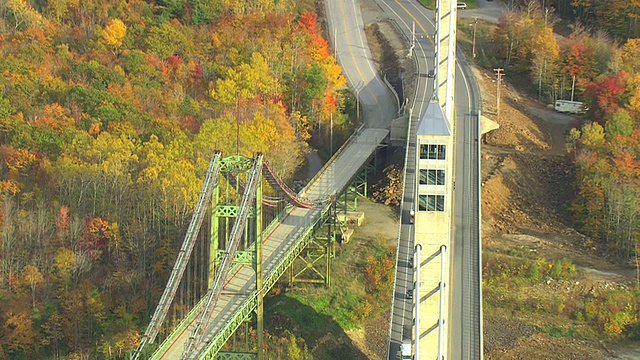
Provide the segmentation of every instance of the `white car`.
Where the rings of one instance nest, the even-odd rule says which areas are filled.
[[[465,9],[467,8],[467,4],[463,2],[458,2],[457,5],[457,9]]]

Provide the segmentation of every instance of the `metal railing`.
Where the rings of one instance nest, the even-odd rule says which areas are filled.
[[[229,339],[245,319],[249,318],[257,306],[257,300],[258,296],[264,296],[276,283],[291,265],[294,260],[303,250],[308,244],[313,234],[313,230],[328,216],[331,208],[329,203],[324,208],[320,210],[318,216],[312,216],[308,224],[305,225],[305,231],[297,238],[297,242],[284,254],[282,260],[278,262],[272,270],[265,274],[262,292],[255,290],[241,303],[234,315],[229,321],[225,322],[224,326],[215,334],[213,338],[204,345],[200,352],[200,358],[216,355],[222,347],[225,341]]]
[[[202,190],[200,195],[184,240],[162,296],[156,308],[153,316],[132,359],[138,359],[146,344],[152,343],[155,339],[172,303],[194,247],[196,239],[202,224],[206,210],[211,200],[212,192],[217,179],[220,166],[220,152],[215,152],[209,164]]]
[[[364,122],[362,125],[360,125],[341,147],[335,152],[329,161],[325,163],[312,179],[300,190],[299,195],[306,198],[306,192],[320,179],[322,174],[326,171],[328,167],[332,165],[335,161],[344,151],[347,147],[353,143],[365,126]]]

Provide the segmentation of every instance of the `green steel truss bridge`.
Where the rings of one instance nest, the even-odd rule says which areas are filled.
[[[167,284],[133,359],[263,359],[263,299],[283,274],[288,274],[289,282],[303,282],[330,285],[330,265],[335,237],[340,228],[336,226],[336,203],[347,208],[349,188],[366,188],[366,174],[369,163],[388,136],[388,130],[360,128],[338,151],[298,195],[282,182],[260,153],[252,159],[239,155],[224,157],[218,152],[213,154],[194,213]],[[243,325],[248,329],[247,325],[251,320],[256,323],[255,346],[245,346],[245,351],[223,352],[223,347]],[[279,197],[263,195],[263,179],[267,182]]]

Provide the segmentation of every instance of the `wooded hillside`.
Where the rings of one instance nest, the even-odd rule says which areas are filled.
[[[554,28],[559,20],[551,7],[543,9],[538,2],[525,2],[501,18],[493,38],[501,50],[493,61],[504,64],[507,73],[514,77],[529,76],[531,93],[547,103],[552,103],[557,99],[571,99],[583,101],[588,109],[581,129],[574,129],[568,136],[568,146],[577,168],[576,188],[577,196],[568,209],[573,215],[577,228],[599,241],[604,252],[614,255],[624,262],[637,257],[640,240],[640,163],[640,39],[633,37],[633,26],[629,26],[622,43],[613,40],[611,30],[613,18],[608,18],[607,22],[597,23],[601,27],[588,29],[578,23],[569,37],[554,36]],[[602,6],[583,1],[575,1],[571,4],[576,14],[583,14],[586,21],[592,18],[585,13],[604,15]],[[638,8],[637,4],[625,14],[629,24],[635,24]],[[609,11],[622,11],[618,1],[611,1]]]
[[[322,36],[312,5],[291,1],[156,0],[150,1],[7,0],[0,3],[0,290],[0,358],[120,358],[134,348],[164,286],[199,193],[209,159],[215,149],[249,156],[259,151],[264,153],[281,177],[288,180],[301,163],[309,140],[332,117],[337,126],[345,124],[345,81]]]
[[[566,26],[550,8],[545,9],[540,6],[544,1],[522,1],[500,20],[495,31],[488,35],[480,32],[482,56],[478,61],[488,68],[503,67],[507,80],[519,90],[552,107],[556,99],[570,99],[583,101],[587,111],[576,119],[581,125],[566,133],[568,156],[575,167],[572,171],[544,174],[558,182],[567,174],[576,174],[570,186],[575,192],[566,196],[573,199],[563,204],[567,222],[586,236],[581,236],[582,247],[620,268],[636,267],[636,286],[628,289],[591,292],[585,296],[571,298],[572,309],[561,309],[556,312],[580,323],[587,323],[598,331],[598,335],[614,341],[637,341],[639,337],[640,281],[640,54],[640,41],[631,29],[623,36],[611,32],[606,21],[588,28],[577,22],[567,37],[558,35],[555,28]],[[494,282],[485,283],[488,296],[499,294],[498,299],[503,299],[503,290],[510,285],[492,271],[494,258],[485,267],[485,275]],[[501,271],[512,279],[518,277],[516,268],[506,264]],[[512,106],[525,107],[517,98],[506,99]],[[574,1],[574,9],[578,15],[579,5],[588,2]],[[529,268],[530,273],[538,274],[537,266]],[[601,6],[595,4],[587,11],[594,11]],[[635,15],[631,11],[628,16],[632,21]],[[615,7],[616,1],[606,2]],[[485,46],[497,51],[486,51]]]

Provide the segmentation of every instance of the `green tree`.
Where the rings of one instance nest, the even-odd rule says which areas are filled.
[[[67,293],[72,282],[75,269],[76,269],[76,256],[74,252],[66,248],[62,247],[57,250],[54,259],[54,270],[57,277],[65,293]]]
[[[0,96],[0,119],[4,118],[14,113],[15,113],[16,110],[9,101],[9,100],[5,99],[3,95],[1,93]]]
[[[631,135],[634,129],[634,122],[630,115],[627,111],[623,109],[619,109],[610,119],[606,121],[605,126],[606,137],[610,141],[614,139],[618,135],[626,137]]]
[[[170,55],[187,51],[188,43],[187,37],[178,21],[174,21],[162,23],[160,26],[155,26],[150,29],[146,41],[149,47],[149,50],[163,60],[167,59]],[[181,0],[177,0],[176,2],[181,2]]]
[[[288,359],[295,360],[309,360],[313,359],[312,355],[308,351],[306,344],[305,343],[301,349],[297,339],[294,334],[289,334],[288,344],[287,351]]]

